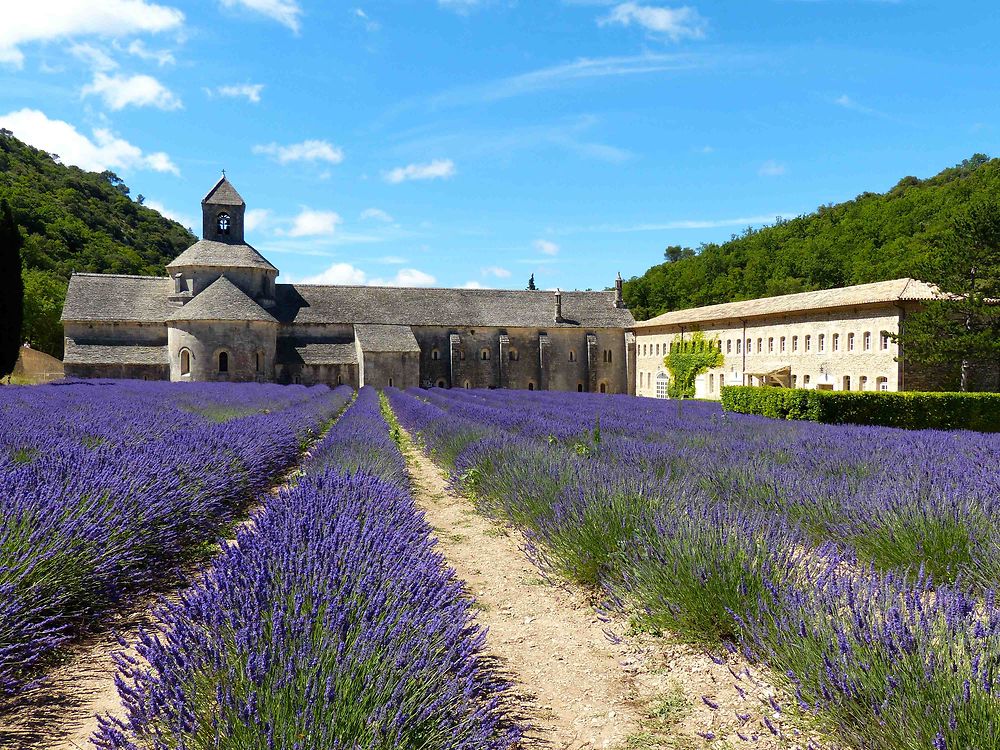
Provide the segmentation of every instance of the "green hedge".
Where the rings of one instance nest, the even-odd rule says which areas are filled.
[[[914,429],[966,429],[987,432],[1000,432],[1000,393],[846,392],[747,386],[727,386],[722,388],[722,406],[727,411],[759,415],[781,419],[802,419],[825,423],[875,425]]]

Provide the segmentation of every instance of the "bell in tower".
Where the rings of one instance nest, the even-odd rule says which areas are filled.
[[[245,202],[224,174],[202,201],[203,219],[203,239],[233,244],[244,244],[244,218],[246,207]]]

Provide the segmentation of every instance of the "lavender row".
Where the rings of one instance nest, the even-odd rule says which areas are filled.
[[[407,491],[405,465],[382,416],[377,393],[367,387],[312,453],[300,484],[269,500],[253,526],[242,531],[199,584],[159,612],[159,631],[141,636],[138,660],[120,657],[119,688],[127,714],[124,720],[103,720],[95,745],[106,750],[151,750],[169,747],[279,748],[313,750],[391,747],[494,749],[513,747],[521,736],[501,706],[506,687],[481,655],[485,634],[474,622],[471,605],[458,580],[435,551],[429,527]]]
[[[477,418],[466,394],[435,393],[429,400],[396,391],[389,396],[400,423],[417,433],[483,511],[521,525],[538,564],[604,590],[650,629],[668,628],[703,644],[728,643],[787,677],[801,710],[812,712],[857,748],[997,748],[1000,647],[1000,611],[988,586],[972,596],[963,586],[941,585],[903,565],[905,573],[883,572],[863,562],[851,548],[816,539],[841,529],[849,539],[857,528],[907,529],[914,550],[935,537],[934,528],[951,518],[963,523],[971,512],[993,514],[996,500],[996,444],[974,442],[969,435],[852,428],[797,429],[803,448],[788,440],[787,425],[759,419],[678,427],[654,441],[602,435],[589,442],[538,439],[540,429],[508,429],[509,421],[490,419],[497,410],[491,393],[478,394],[486,406]],[[976,553],[974,569],[992,577],[997,563],[988,526]],[[972,550],[974,522],[961,529],[960,544]],[[532,403],[524,407],[525,420],[545,394],[525,394]],[[889,452],[896,469],[881,462],[879,449]],[[823,535],[817,535],[818,519],[829,519]],[[565,395],[552,399],[566,409]],[[977,462],[992,457],[987,469]],[[510,393],[495,400],[510,403]]]
[[[296,460],[309,437],[349,399],[350,390],[296,388],[289,390],[253,385],[176,386],[135,382],[108,382],[3,389],[0,398],[0,519],[0,695],[15,696],[38,667],[40,661],[94,618],[130,596],[154,587],[194,545],[212,539],[246,501],[261,491]],[[199,410],[230,411],[236,407],[252,414],[220,422],[200,415]]]

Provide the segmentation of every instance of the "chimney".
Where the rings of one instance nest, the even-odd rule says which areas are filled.
[[[615,299],[615,307],[620,309],[625,307],[623,299],[623,280],[619,271],[615,283],[616,296]]]
[[[174,295],[180,294],[184,291],[183,286],[183,274],[179,272],[173,276],[174,284]]]
[[[557,287],[555,294],[555,317],[554,319],[556,323],[561,323],[565,321],[562,315],[562,296],[561,292]]]

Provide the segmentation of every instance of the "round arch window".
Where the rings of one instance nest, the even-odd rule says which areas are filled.
[[[228,213],[222,212],[217,217],[217,229],[219,234],[227,235],[230,233],[231,223],[231,219]]]
[[[180,353],[180,369],[181,375],[191,375],[191,352],[187,349],[182,349]]]
[[[226,352],[220,352],[218,356],[218,373],[229,373],[229,354]]]

